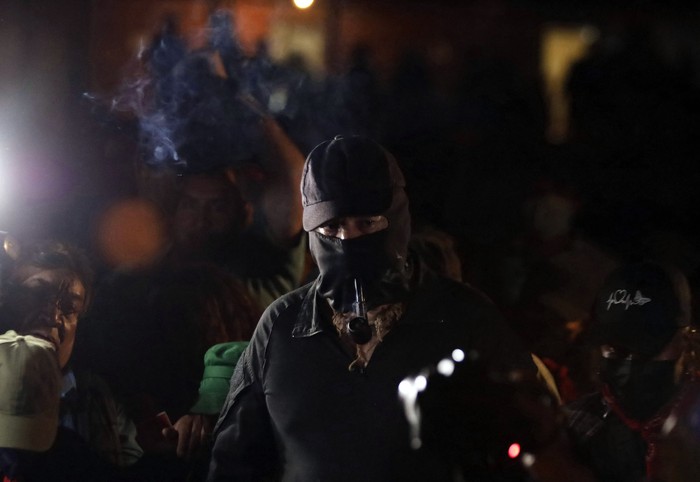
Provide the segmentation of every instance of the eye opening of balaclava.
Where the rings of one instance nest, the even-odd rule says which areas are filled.
[[[338,136],[317,146],[308,156],[304,167],[301,186],[304,211],[304,229],[310,232],[310,251],[319,268],[318,291],[331,305],[335,312],[351,312],[356,299],[355,282],[359,279],[363,285],[367,310],[388,303],[401,301],[407,293],[409,272],[407,261],[408,243],[410,235],[410,217],[404,179],[394,157],[378,144],[368,138],[357,136],[346,137]],[[330,220],[350,216],[363,216],[384,215],[388,221],[388,228],[371,234],[344,240],[323,235],[313,230]]]

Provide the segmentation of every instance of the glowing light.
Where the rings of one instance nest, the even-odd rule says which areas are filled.
[[[678,419],[676,415],[675,414],[671,414],[666,420],[663,425],[662,428],[662,432],[664,435],[668,435],[673,429],[676,425],[678,421]]]
[[[294,6],[300,9],[305,9],[310,7],[314,2],[314,0],[293,0]]]
[[[535,462],[536,459],[534,455],[529,453],[524,453],[521,459],[522,464],[527,468],[531,467]]]
[[[11,201],[16,195],[18,191],[18,174],[16,166],[12,162],[10,149],[0,143],[0,211],[8,210],[11,209]]]
[[[415,393],[415,390],[412,381],[408,379],[404,379],[398,386],[399,394],[405,397],[407,397]]]
[[[103,256],[108,263],[114,267],[147,267],[157,260],[164,248],[166,240],[166,232],[165,223],[159,210],[149,202],[136,199],[127,199],[112,206],[104,213],[98,227],[98,243]]]
[[[454,373],[455,365],[453,361],[449,359],[443,359],[438,363],[437,367],[437,371],[441,374],[445,376],[450,376]]]
[[[455,349],[452,353],[452,357],[454,361],[459,362],[463,361],[465,358],[465,354],[463,350],[459,349]]]
[[[513,459],[518,457],[520,455],[521,449],[520,445],[518,443],[514,443],[509,446],[508,451],[508,456]]]
[[[415,378],[414,382],[414,386],[417,391],[424,391],[427,386],[427,379],[424,375],[420,375]]]
[[[417,450],[421,448],[422,444],[422,442],[420,438],[418,437],[412,437],[411,440],[411,448],[415,450]]]

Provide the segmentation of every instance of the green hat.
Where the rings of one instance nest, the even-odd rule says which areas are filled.
[[[217,344],[208,349],[204,356],[204,372],[200,384],[198,400],[191,409],[190,413],[218,415],[224,403],[229,390],[229,382],[238,361],[249,342],[245,341],[237,341]]]

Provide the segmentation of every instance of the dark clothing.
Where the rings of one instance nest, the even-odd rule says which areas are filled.
[[[696,388],[695,383],[682,383],[676,391],[653,416],[643,421],[638,421],[629,417],[612,396],[606,386],[599,392],[593,393],[565,406],[568,428],[575,452],[582,462],[589,467],[601,482],[639,482],[649,480],[665,480],[657,475],[667,469],[671,460],[668,452],[663,456],[661,449],[667,436],[663,432],[664,425],[671,416],[677,420],[682,416],[684,406],[691,400]],[[660,390],[656,386],[649,390]]]
[[[172,283],[177,271],[166,265],[162,265],[150,272],[116,272],[105,278],[98,290],[89,317],[79,330],[75,358],[78,364],[96,370],[110,385],[117,396],[124,400],[130,415],[139,426],[144,420],[150,420],[158,411],[166,411],[174,422],[184,415],[195,402],[204,367],[203,356],[211,344],[206,338],[206,329],[202,325],[207,307],[200,298],[191,297],[192,303],[200,303],[199,312],[191,310],[168,314],[170,307],[184,301],[179,298],[175,304],[167,296],[172,290],[187,286]],[[222,267],[232,272],[262,307],[273,300],[299,286],[304,264],[306,236],[300,235],[297,244],[287,250],[273,246],[271,241],[263,241],[260,236],[250,235],[230,250],[230,261],[241,261],[236,270],[228,264]]]
[[[100,459],[107,463],[120,467],[132,465],[143,455],[143,451],[136,441],[136,428],[133,422],[126,414],[122,405],[115,400],[108,386],[98,375],[86,370],[71,371],[64,375],[64,388],[68,391],[61,397],[61,425],[77,433]],[[73,383],[67,382],[69,374]]]
[[[613,412],[600,393],[596,392],[585,396],[580,399],[565,406],[564,410],[567,416],[567,424],[576,453],[584,464],[590,468],[601,482],[641,482],[645,476],[645,458],[647,445],[640,433],[632,430]]]
[[[0,448],[0,482],[5,478],[12,482],[182,482],[186,480],[188,467],[184,461],[173,456],[147,455],[130,467],[118,467],[105,461],[96,454],[76,432],[59,426],[56,439],[51,448],[44,452],[35,452]]]
[[[503,366],[525,368],[534,371],[530,357],[503,321],[494,306],[476,291],[460,283],[434,277],[422,282],[412,293],[402,317],[376,348],[366,368],[347,370],[354,356],[346,351],[330,319],[330,307],[317,293],[318,280],[278,299],[263,315],[252,341],[234,372],[228,397],[215,431],[215,442],[208,480],[260,480],[267,476],[288,481],[342,481],[451,480],[451,474],[444,463],[429,453],[410,450],[408,425],[398,398],[398,386],[403,378],[450,355],[454,349],[477,350],[483,360]]]
[[[55,441],[50,449],[44,452],[35,452],[22,450],[0,449],[0,475],[17,482],[35,482],[58,481],[73,482],[77,481],[86,482],[116,482],[117,468],[101,459],[96,454],[77,433],[71,430],[59,427]]]

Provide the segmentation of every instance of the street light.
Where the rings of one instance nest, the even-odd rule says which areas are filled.
[[[310,7],[314,2],[314,0],[293,0],[294,5],[299,9],[306,9]]]

